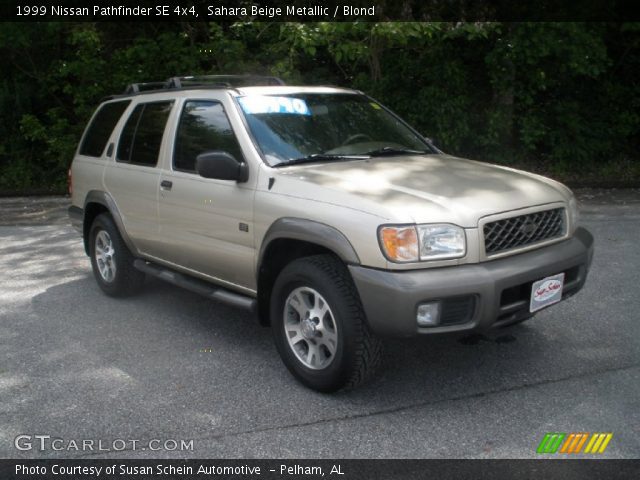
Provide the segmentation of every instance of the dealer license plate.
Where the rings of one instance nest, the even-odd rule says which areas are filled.
[[[550,305],[557,303],[562,299],[562,295],[565,273],[561,273],[537,281],[532,284],[530,307],[530,312],[535,312]]]

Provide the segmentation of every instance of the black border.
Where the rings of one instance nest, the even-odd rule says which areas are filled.
[[[106,460],[0,460],[0,476],[3,480],[64,479],[83,480],[87,479],[118,480],[150,479],[154,478],[195,480],[220,478],[257,479],[289,479],[318,478],[346,480],[359,479],[375,480],[380,479],[432,479],[445,480],[518,479],[544,480],[551,479],[574,480],[605,479],[628,479],[640,477],[640,460],[617,460],[575,459],[551,459],[547,455],[545,459],[533,460],[379,460],[297,460],[293,459],[271,460],[201,460],[197,459],[181,460],[128,460],[124,459]],[[105,475],[105,468],[115,466],[118,473],[121,464],[127,467],[152,467],[154,471],[156,465],[180,467],[189,466],[193,468],[194,475],[121,475]],[[103,467],[100,476],[90,475],[52,475],[51,470],[54,465],[69,467]],[[245,474],[227,475],[195,475],[200,465],[207,466],[245,468]],[[300,474],[280,474],[280,465],[308,467],[321,466],[325,477]],[[46,467],[48,473],[30,475],[16,474],[16,465],[25,465],[29,467]],[[247,473],[246,466],[260,469],[260,475]],[[329,473],[334,466],[339,466],[342,475]]]
[[[320,0],[313,1],[295,0],[90,0],[2,0],[0,7],[0,21],[28,22],[49,21],[89,22],[102,21],[154,21],[220,22],[255,21],[269,22],[290,21],[302,22],[325,21],[542,21],[597,21],[628,22],[640,20],[640,10],[635,0],[539,0],[535,1],[515,0]],[[108,7],[151,7],[152,13],[144,16],[126,15],[93,16],[93,6]],[[52,14],[51,6],[75,8],[88,7],[91,12],[87,15],[63,16]],[[18,16],[18,6],[47,6],[47,14],[40,16]],[[215,7],[238,8],[245,7],[248,15],[234,13],[212,16],[208,14],[208,6]],[[251,16],[251,8],[253,6],[281,8],[283,12],[277,16]],[[306,7],[311,14],[303,15],[286,13],[286,6]],[[344,6],[366,9],[363,14],[345,14]],[[167,15],[159,15],[156,7],[168,5]],[[193,7],[193,14],[187,11],[185,15],[176,13],[176,7],[189,10]]]

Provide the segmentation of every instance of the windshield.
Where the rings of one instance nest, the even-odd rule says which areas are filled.
[[[437,153],[408,127],[378,104],[365,96],[356,94],[329,94],[309,93],[305,94],[262,96],[255,95],[239,97],[238,101],[253,136],[269,165],[274,166],[310,161],[325,161],[382,155],[393,155],[427,153]]]

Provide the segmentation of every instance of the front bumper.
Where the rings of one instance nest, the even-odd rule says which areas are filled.
[[[487,329],[514,323],[532,315],[529,311],[529,299],[532,282],[561,272],[565,272],[564,299],[578,292],[584,284],[593,256],[593,237],[585,228],[578,228],[573,236],[565,241],[535,250],[487,262],[450,267],[408,271],[389,271],[351,265],[349,268],[361,298],[370,328],[377,335],[384,336],[405,337],[424,334]],[[418,328],[416,321],[417,304],[441,299],[443,307],[443,321],[446,315],[447,323],[436,327]]]

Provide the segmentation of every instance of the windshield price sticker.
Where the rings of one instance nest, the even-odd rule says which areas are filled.
[[[294,98],[278,96],[247,96],[245,97],[240,97],[239,101],[243,111],[247,114],[282,113],[304,115],[311,115],[311,112],[304,100],[298,98]]]

